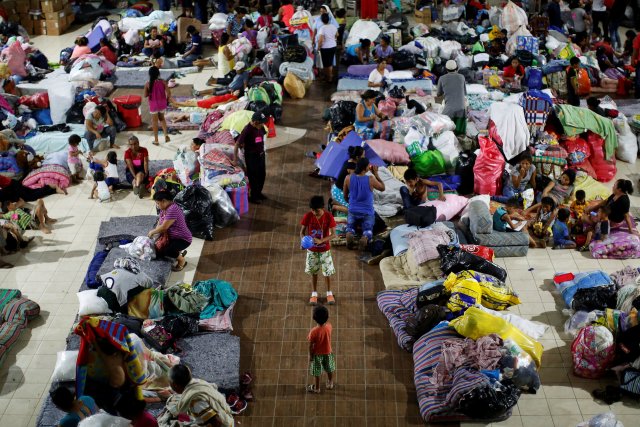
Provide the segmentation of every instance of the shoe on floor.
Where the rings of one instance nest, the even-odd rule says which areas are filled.
[[[309,304],[313,306],[316,306],[318,303],[318,299],[317,295],[311,295],[311,297],[309,299]]]
[[[335,296],[334,298],[333,294],[328,294],[326,297],[327,304],[330,305],[334,305],[335,303]]]

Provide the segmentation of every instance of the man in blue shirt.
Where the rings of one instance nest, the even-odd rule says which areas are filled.
[[[192,24],[187,27],[187,33],[191,36],[191,40],[187,47],[187,48],[181,59],[178,59],[178,67],[185,67],[192,66],[194,61],[200,57],[202,53],[202,38],[200,34]]]

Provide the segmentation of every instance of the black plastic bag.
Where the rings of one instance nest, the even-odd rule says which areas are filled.
[[[465,195],[473,193],[474,189],[474,174],[473,170],[477,155],[471,151],[465,151],[460,153],[456,163],[455,174],[460,176],[461,183],[457,189],[457,192],[461,195]]]
[[[270,115],[273,116],[274,120],[277,124],[282,119],[283,107],[279,104],[272,103],[270,107]]]
[[[307,52],[305,47],[301,45],[289,45],[284,49],[283,56],[283,60],[286,62],[299,63],[304,63],[307,57]]]
[[[352,101],[339,101],[330,108],[331,125],[334,132],[339,132],[346,127],[351,125],[355,122],[356,114],[355,109],[356,111],[357,104]]]
[[[416,67],[416,59],[414,54],[407,51],[400,50],[395,52],[394,52],[392,56],[393,60],[393,64],[394,70],[405,70]]]
[[[199,329],[198,325],[199,323],[199,314],[189,314],[182,313],[178,314],[169,314],[164,316],[158,323],[175,338],[179,338],[198,333]]]
[[[75,102],[67,112],[66,115],[66,123],[80,124],[84,124],[85,120],[83,112],[84,102],[80,101],[81,102]]]
[[[520,393],[519,389],[511,383],[505,381],[506,384],[496,383],[478,387],[463,396],[459,403],[460,411],[464,414],[471,418],[478,419],[497,419],[503,417],[511,408],[517,404]]]
[[[428,227],[436,221],[437,212],[435,207],[431,206],[416,206],[405,210],[404,216],[406,223],[413,226],[422,227]]]
[[[271,110],[270,106],[266,102],[261,100],[256,100],[258,101],[252,101],[247,104],[246,110],[257,112],[265,114],[265,116],[269,116],[271,112]]]
[[[393,86],[389,91],[389,97],[397,99],[401,99],[405,98],[405,91],[406,89],[402,86]]]
[[[194,236],[206,240],[213,240],[215,224],[215,220],[213,212],[213,201],[208,190],[199,185],[190,185],[176,195],[174,202],[183,210],[188,228]]]
[[[617,292],[613,286],[600,286],[586,289],[578,289],[575,294],[572,303],[572,309],[576,311],[584,311],[589,312],[595,310],[604,310],[607,308],[616,308],[617,298]]]
[[[503,268],[476,255],[462,250],[459,247],[451,245],[438,245],[437,249],[441,259],[441,268],[445,274],[454,273],[458,273],[465,270],[471,270],[490,275],[504,282],[506,280],[507,274]]]
[[[445,308],[441,306],[433,304],[429,304],[419,309],[414,317],[410,317],[407,321],[405,328],[405,331],[411,336],[417,339],[429,331],[441,321],[445,319],[446,313]]]

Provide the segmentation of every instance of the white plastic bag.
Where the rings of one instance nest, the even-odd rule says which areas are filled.
[[[381,32],[380,28],[374,21],[366,20],[359,20],[354,23],[349,32],[347,40],[344,46],[349,46],[353,45],[358,44],[360,39],[368,39],[372,41],[376,40],[379,36]]]
[[[433,58],[438,57],[439,53],[439,49],[440,41],[432,37],[422,37],[415,40],[423,46],[423,50],[428,58]]]
[[[624,427],[621,421],[616,420],[616,415],[611,412],[608,412],[600,414],[594,416],[587,421],[579,423],[576,427]]]
[[[111,415],[105,412],[101,412],[91,416],[84,419],[79,422],[78,427],[130,427],[131,422],[127,419]]]
[[[139,42],[140,40],[140,36],[138,31],[133,29],[129,29],[123,36],[125,43],[131,46],[132,46]]]
[[[264,49],[269,35],[269,29],[266,27],[259,29],[257,36],[257,44],[259,49]]]
[[[453,59],[457,57],[461,53],[462,49],[461,44],[456,41],[448,40],[441,43],[440,48],[439,54],[441,59],[446,60]]]
[[[508,36],[509,37],[520,28],[525,28],[528,24],[528,20],[526,12],[521,8],[511,1],[510,0],[502,10],[500,18],[500,27],[507,30]]]
[[[618,132],[618,146],[616,149],[616,158],[627,163],[635,164],[638,154],[638,150],[637,137],[632,132],[627,119],[624,115],[621,115],[613,121]]]
[[[460,152],[462,149],[455,135],[452,131],[446,131],[442,133],[437,137],[433,139],[433,144],[437,150],[441,152],[448,168],[456,163],[455,162],[458,157]]]
[[[56,364],[51,378],[52,382],[74,381],[76,378],[76,365],[78,354],[78,350],[73,351],[61,351],[57,352]]]
[[[473,57],[468,55],[458,55],[455,60],[458,66],[458,69],[462,69],[471,68],[472,66],[473,61]]]
[[[525,26],[517,28],[513,33],[510,33],[509,38],[506,44],[506,51],[507,55],[511,56],[515,54],[517,47],[517,36],[524,36],[531,37],[532,35]]]
[[[213,31],[225,29],[227,25],[227,15],[223,13],[215,13],[211,18],[209,21],[209,28]]]
[[[126,245],[126,249],[127,254],[135,258],[148,261],[155,259],[156,257],[154,240],[146,236],[137,236],[130,244]]]
[[[173,162],[174,168],[182,184],[186,186],[192,184],[192,177],[197,170],[199,164],[196,153],[192,151],[186,146],[181,146],[178,150]]]

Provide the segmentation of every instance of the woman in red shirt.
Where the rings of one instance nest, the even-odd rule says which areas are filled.
[[[100,41],[100,49],[97,53],[98,56],[102,56],[111,63],[115,65],[117,61],[117,57],[115,48],[105,36]]]
[[[504,67],[503,72],[503,79],[506,81],[513,81],[517,75],[521,79],[525,74],[525,68],[520,63],[518,58],[513,57],[510,63],[511,65]]]
[[[148,163],[149,159],[149,155],[147,149],[140,146],[138,138],[133,135],[129,137],[128,143],[129,147],[125,152],[124,157],[126,165],[126,178],[129,183],[132,183],[134,194],[142,198],[142,191],[149,176],[149,167]]]

